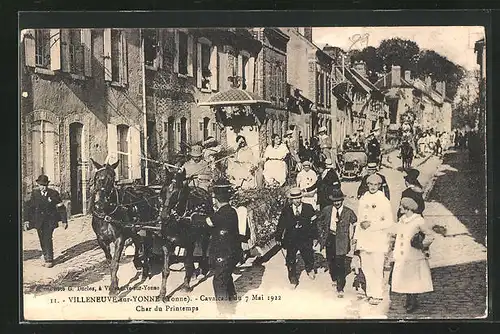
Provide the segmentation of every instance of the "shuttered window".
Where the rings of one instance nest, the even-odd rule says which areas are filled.
[[[55,152],[57,148],[55,145],[55,139],[54,124],[45,120],[41,120],[36,122],[32,123],[32,159],[33,175],[36,179],[40,174],[44,174],[48,176],[49,180],[55,180],[55,165],[54,161],[55,157]]]
[[[142,177],[141,172],[141,160],[140,131],[134,127],[122,124],[118,125],[112,124],[108,124],[108,151],[109,163],[113,163],[119,161],[116,174],[116,179],[139,179]]]
[[[126,37],[124,31],[116,29],[104,29],[104,59],[105,81],[112,81],[124,85],[128,84],[128,47]]]
[[[48,69],[50,65],[50,30],[44,29],[35,30],[35,63],[37,67],[45,68]]]
[[[84,52],[82,42],[82,29],[73,29],[69,31],[69,57],[70,65],[69,63],[70,72],[75,74],[84,75]]]

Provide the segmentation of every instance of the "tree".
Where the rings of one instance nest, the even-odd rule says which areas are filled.
[[[391,70],[392,65],[398,65],[405,69],[413,69],[415,65],[414,59],[418,56],[420,49],[416,42],[409,40],[404,40],[400,38],[390,38],[382,41],[377,49],[377,56],[381,59],[383,66],[385,66],[387,71]]]

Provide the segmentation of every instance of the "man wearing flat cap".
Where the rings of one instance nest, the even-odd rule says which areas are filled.
[[[360,255],[362,263],[362,267],[366,280],[368,300],[370,304],[377,305],[383,300],[384,284],[384,268],[385,256],[389,250],[390,242],[389,233],[394,224],[394,220],[390,201],[380,190],[380,185],[382,181],[381,177],[376,173],[371,175],[367,178],[368,190],[360,199],[357,216],[359,223],[354,232],[355,248],[360,251]]]
[[[378,167],[377,163],[371,162],[367,164],[367,174],[362,178],[359,188],[358,186],[357,196],[359,200],[368,190],[368,186],[367,181],[368,177],[369,177],[374,174],[378,175],[381,179],[382,181],[380,185],[380,190],[384,193],[386,197],[390,200],[390,193],[387,181],[384,175],[383,175],[379,172],[377,172],[377,167]]]
[[[286,264],[288,272],[288,276],[290,284],[294,289],[299,283],[299,279],[296,267],[296,258],[297,252],[299,252],[305,264],[306,271],[310,279],[315,279],[314,266],[314,258],[313,241],[316,230],[313,225],[313,220],[316,219],[314,208],[309,204],[302,202],[302,192],[300,188],[291,188],[287,196],[290,202],[283,209],[279,218],[275,239],[277,243],[283,247],[286,251]]]
[[[297,187],[302,190],[303,194],[302,202],[307,203],[313,206],[313,208],[316,208],[317,202],[317,182],[318,178],[315,171],[311,169],[312,165],[310,161],[304,161],[302,164],[303,169],[298,173],[296,180]]]
[[[199,187],[203,189],[208,191],[208,188],[211,182],[212,177],[210,171],[210,167],[208,163],[203,160],[203,150],[202,146],[198,145],[194,145],[191,149],[189,154],[190,158],[181,168],[181,173],[185,173],[185,177],[192,180],[187,180],[188,184],[194,184],[194,186]]]
[[[63,228],[67,230],[67,213],[65,205],[63,204],[59,193],[55,190],[48,187],[49,183],[49,178],[45,175],[40,175],[36,181],[40,188],[33,191],[29,200],[26,204],[24,212],[24,229],[26,230],[32,227],[36,228],[38,235],[42,252],[42,257],[45,263],[42,265],[45,267],[53,267],[53,230],[58,227],[58,222],[61,222]]]
[[[351,239],[354,233],[354,225],[357,220],[355,213],[349,208],[344,205],[344,195],[341,190],[335,190],[329,197],[333,204],[329,205],[322,210],[318,219],[318,240],[321,251],[326,245],[326,259],[328,263],[329,272],[332,282],[336,282],[337,297],[343,297],[347,274],[346,257],[350,250],[351,246]]]
[[[211,189],[213,194],[214,205],[217,211],[211,216],[206,219],[208,225],[212,227],[211,232],[211,237],[208,251],[210,266],[214,274],[213,285],[217,306],[221,313],[234,312],[234,303],[237,299],[237,296],[233,280],[232,275],[237,263],[241,260],[242,254],[241,244],[239,238],[238,216],[236,211],[229,203],[232,192],[232,187],[228,180],[222,179],[215,182]]]

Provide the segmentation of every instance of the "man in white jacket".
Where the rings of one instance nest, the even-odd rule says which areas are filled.
[[[355,231],[354,238],[355,248],[360,251],[362,265],[362,269],[365,275],[367,288],[366,293],[370,304],[375,305],[379,304],[383,300],[384,282],[384,264],[385,256],[389,249],[389,232],[394,223],[394,219],[390,202],[384,194],[379,189],[382,180],[379,175],[373,174],[367,179],[368,187],[368,191],[359,199],[358,220],[360,222]]]

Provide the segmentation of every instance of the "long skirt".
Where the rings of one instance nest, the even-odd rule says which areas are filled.
[[[277,182],[280,187],[285,183],[287,174],[287,167],[285,161],[281,160],[269,160],[265,162],[264,167],[263,175],[265,180],[267,184],[271,185]]]
[[[430,268],[427,259],[419,259],[421,260],[401,261],[396,260],[394,266],[392,277],[392,291],[398,293],[412,294],[429,292],[433,291],[433,286]]]

